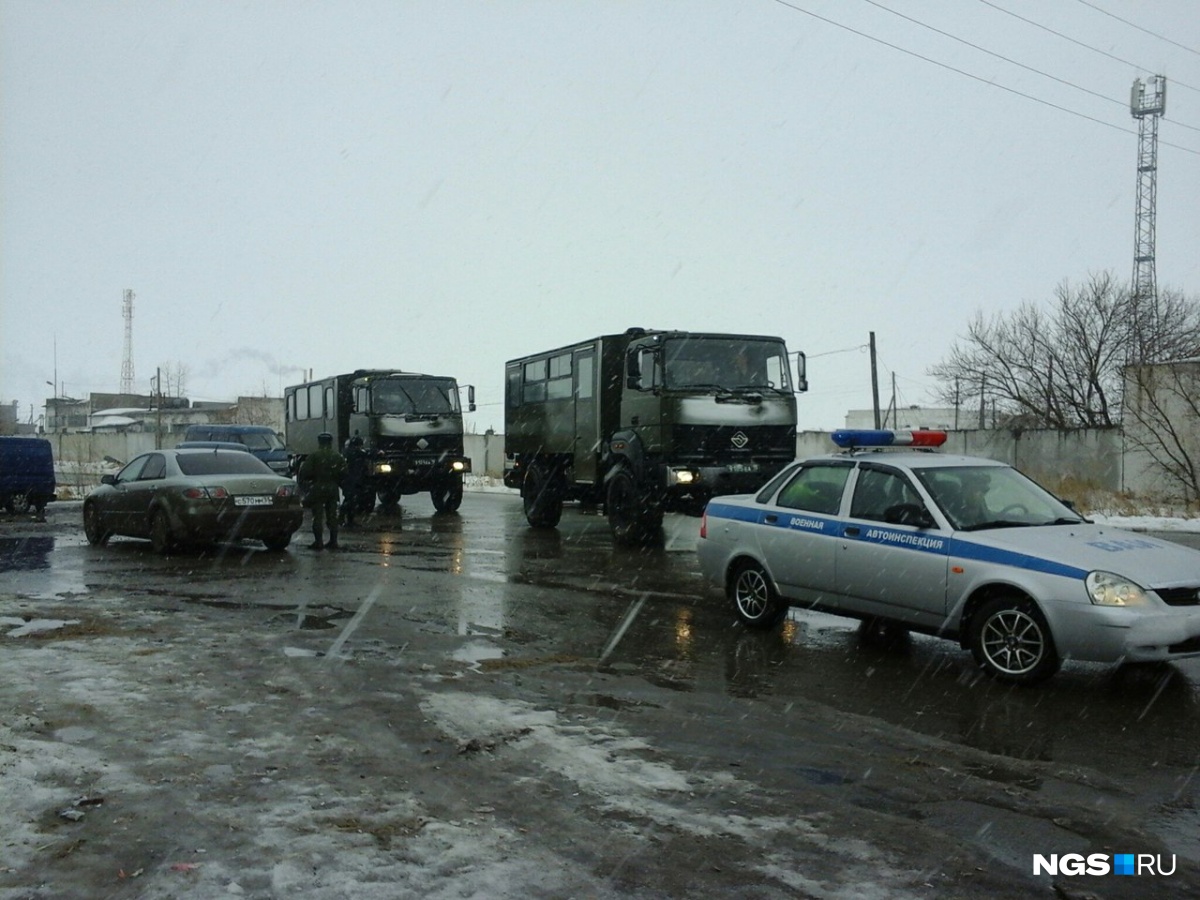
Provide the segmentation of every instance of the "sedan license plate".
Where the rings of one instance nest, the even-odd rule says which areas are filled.
[[[273,498],[268,496],[256,495],[251,496],[238,496],[233,499],[236,506],[264,506],[273,504]]]

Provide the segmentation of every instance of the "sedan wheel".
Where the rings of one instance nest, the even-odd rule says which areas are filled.
[[[969,627],[969,641],[974,658],[983,669],[997,679],[1018,684],[1035,684],[1053,675],[1061,665],[1048,625],[1035,603],[1023,597],[999,597],[986,602],[972,615]]]
[[[160,510],[156,510],[151,514],[150,531],[151,542],[156,554],[167,555],[174,546],[174,541],[167,515]]]
[[[112,533],[102,525],[100,513],[95,503],[91,503],[84,506],[83,515],[85,534],[89,543],[95,546],[103,546],[108,540]]]
[[[745,562],[736,569],[728,582],[727,593],[741,621],[749,626],[759,628],[772,628],[785,618],[788,607],[780,598],[769,576],[759,564],[752,562]]]

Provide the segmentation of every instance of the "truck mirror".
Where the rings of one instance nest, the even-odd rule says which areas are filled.
[[[476,411],[475,390],[474,385],[468,385],[468,411],[472,412]]]
[[[796,392],[799,393],[807,392],[808,388],[808,384],[806,376],[806,355],[803,351],[797,353],[797,377]]]
[[[627,355],[627,387],[631,389],[640,389],[642,376],[639,358],[639,351],[636,350],[631,352]]]

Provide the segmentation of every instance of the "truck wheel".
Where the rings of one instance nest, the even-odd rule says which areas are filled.
[[[527,470],[522,490],[522,496],[525,515],[530,526],[537,528],[555,528],[560,520],[563,507],[562,495],[555,473],[546,466],[534,463]]]
[[[431,490],[431,499],[436,510],[440,513],[453,513],[460,507],[463,497],[463,483],[461,475],[455,475],[442,482]]]
[[[29,492],[27,491],[18,491],[9,495],[7,499],[6,506],[9,512],[22,515],[28,512],[31,506],[31,502]]]
[[[1012,595],[992,598],[972,614],[968,626],[968,641],[975,660],[986,672],[999,680],[1022,685],[1030,685],[1044,680],[1057,672],[1061,663],[1047,622],[1035,603],[1023,596]]]
[[[662,521],[662,512],[651,512],[646,509],[646,500],[628,469],[622,468],[616,471],[608,481],[606,493],[606,513],[613,538],[618,544],[631,545],[648,543],[655,538],[661,529]]]
[[[386,509],[392,510],[398,505],[402,495],[399,489],[393,488],[388,488],[378,492],[378,497],[380,505]]]
[[[772,628],[784,620],[789,606],[781,600],[768,574],[757,562],[743,561],[731,573],[727,582],[727,594],[734,606],[739,619],[748,626],[756,628]]]

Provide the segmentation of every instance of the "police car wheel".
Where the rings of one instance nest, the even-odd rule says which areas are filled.
[[[732,573],[728,582],[727,592],[741,621],[749,626],[759,628],[772,628],[784,619],[788,606],[782,602],[770,578],[762,567],[754,562],[742,562]]]
[[[1025,597],[1003,596],[988,600],[972,615],[969,626],[969,643],[975,660],[987,673],[1000,680],[1018,684],[1035,684],[1053,675],[1061,665],[1047,622],[1035,603]]]

